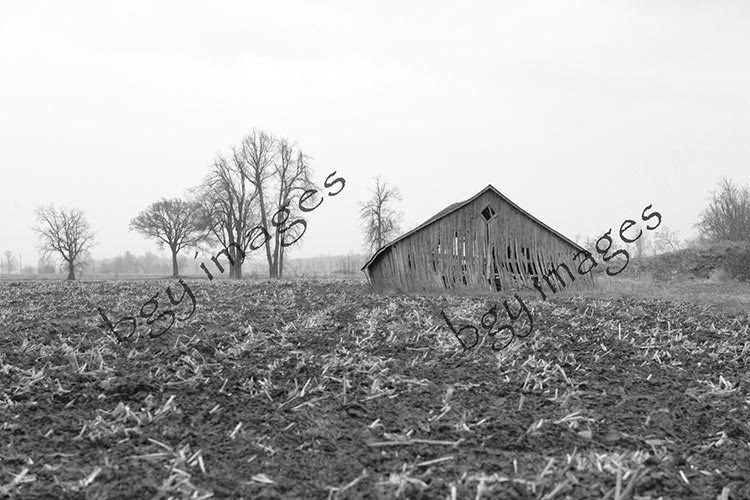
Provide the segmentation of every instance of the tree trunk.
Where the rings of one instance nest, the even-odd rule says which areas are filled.
[[[242,272],[241,263],[237,254],[234,248],[230,248],[229,251],[231,256],[230,260],[228,264],[229,268],[229,279],[242,279]]]
[[[269,240],[274,240],[275,243],[268,262],[269,274],[269,278],[274,279],[278,277],[278,244],[277,240],[278,236],[278,229],[273,238],[269,238]]]
[[[73,261],[71,260],[72,261],[68,261],[68,273],[67,280],[75,280],[74,265]]]
[[[275,227],[273,242],[274,241],[273,255],[273,259],[271,267],[270,276],[271,278],[278,279],[280,278],[280,269],[279,265],[280,257],[280,251],[281,249],[280,244],[281,236],[279,230],[279,226]],[[281,207],[281,201],[279,198],[279,207]],[[272,226],[273,224],[273,215],[271,218]],[[279,195],[281,198],[281,191]]]
[[[241,280],[242,278],[242,272],[241,263],[237,260],[236,259],[234,265],[230,264],[230,278]]]
[[[242,265],[245,258],[244,254],[241,255],[241,252],[239,248],[233,246],[230,251],[233,255],[234,260],[235,264],[232,266],[235,270],[235,274],[234,278],[238,280],[242,280]]]
[[[179,278],[178,266],[177,261],[177,251],[173,248],[171,248],[172,258],[172,273],[173,271],[172,277],[177,278]]]
[[[271,260],[268,261],[268,277],[274,279],[279,277],[279,264],[278,249],[274,248],[273,252],[271,255]]]
[[[227,250],[229,254],[229,278],[240,280],[242,279],[242,263],[244,260],[244,256],[240,258],[240,251],[238,250],[238,246],[233,236],[230,236],[229,248]]]
[[[378,206],[377,219],[377,228],[376,251],[380,249],[382,246],[382,233],[381,235],[382,227],[382,222],[381,217],[380,206]]]
[[[279,254],[278,241],[277,241],[274,249],[270,277],[275,279],[279,279]],[[277,236],[278,238],[278,231]]]
[[[260,207],[261,215],[261,224],[267,231],[268,225],[268,220],[264,197],[264,194],[262,189],[262,185],[260,182],[255,185],[258,187],[259,194],[258,195]],[[271,278],[273,278],[274,274],[272,262],[272,257],[270,243],[271,238],[267,238],[264,245],[269,268],[269,273]]]

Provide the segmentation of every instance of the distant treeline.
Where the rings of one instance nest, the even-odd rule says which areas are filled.
[[[369,257],[364,254],[348,254],[350,255],[324,256],[305,258],[289,259],[285,264],[285,275],[290,276],[344,275],[349,276],[363,275],[361,269]],[[246,264],[247,269],[249,274],[254,277],[267,275],[267,267],[263,262]]]
[[[172,257],[159,255],[149,251],[141,255],[136,255],[128,251],[121,255],[111,258],[99,259],[87,258],[86,263],[80,270],[81,276],[96,274],[112,275],[112,276],[141,274],[148,275],[172,275]],[[287,276],[314,276],[333,275],[356,276],[361,274],[361,268],[369,257],[364,254],[350,254],[348,255],[324,256],[305,258],[290,258],[285,265]],[[177,258],[182,275],[204,275],[199,264],[209,259],[203,254],[194,259],[181,255]],[[250,277],[264,277],[268,275],[267,264],[262,261],[255,262],[247,261],[242,265],[245,271]],[[39,274],[58,274],[68,271],[48,261],[40,260],[36,269],[27,266],[26,273],[34,271]]]

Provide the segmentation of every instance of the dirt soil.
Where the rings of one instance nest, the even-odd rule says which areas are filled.
[[[182,291],[176,280],[65,283],[57,281],[0,282],[0,498],[65,498],[424,499],[750,499],[750,315],[720,312],[708,306],[655,299],[556,296],[547,302],[528,296],[534,319],[534,333],[495,353],[484,335],[476,348],[464,352],[439,313],[442,309],[457,327],[470,323],[479,327],[483,313],[505,297],[379,296],[359,281],[229,281],[186,280],[196,298],[196,313],[156,338],[147,337],[148,327],[141,323],[132,338],[120,342],[105,327],[96,307],[100,306],[114,324],[119,318],[155,308],[145,303],[158,291],[158,314],[171,308],[180,319],[189,315],[188,299],[172,307],[164,291],[169,285],[176,296]]]

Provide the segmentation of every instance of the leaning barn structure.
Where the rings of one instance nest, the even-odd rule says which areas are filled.
[[[573,281],[560,264],[567,264],[577,283],[592,283],[591,274],[579,275],[576,271],[580,258],[574,263],[573,256],[583,248],[526,212],[489,184],[472,198],[449,206],[416,228],[404,234],[378,250],[362,268],[371,284],[378,290],[394,290],[402,292],[437,291],[449,289],[504,290],[533,286],[535,277],[547,287],[550,281],[559,290],[559,282],[549,277],[552,269],[558,270],[568,286]]]

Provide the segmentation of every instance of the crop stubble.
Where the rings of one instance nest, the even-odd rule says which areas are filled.
[[[459,323],[474,321],[492,301],[488,297],[386,296],[372,294],[361,281],[200,282],[194,286],[198,307],[194,316],[158,338],[119,343],[101,327],[95,308],[102,303],[122,316],[148,289],[164,285],[153,280],[103,283],[0,282],[0,493],[19,498],[531,498],[750,498],[750,347],[748,315],[725,314],[705,306],[661,300],[583,298],[564,294],[545,303],[533,296],[527,299],[535,314],[534,334],[500,352],[480,348],[464,353],[438,313],[443,308]]]

